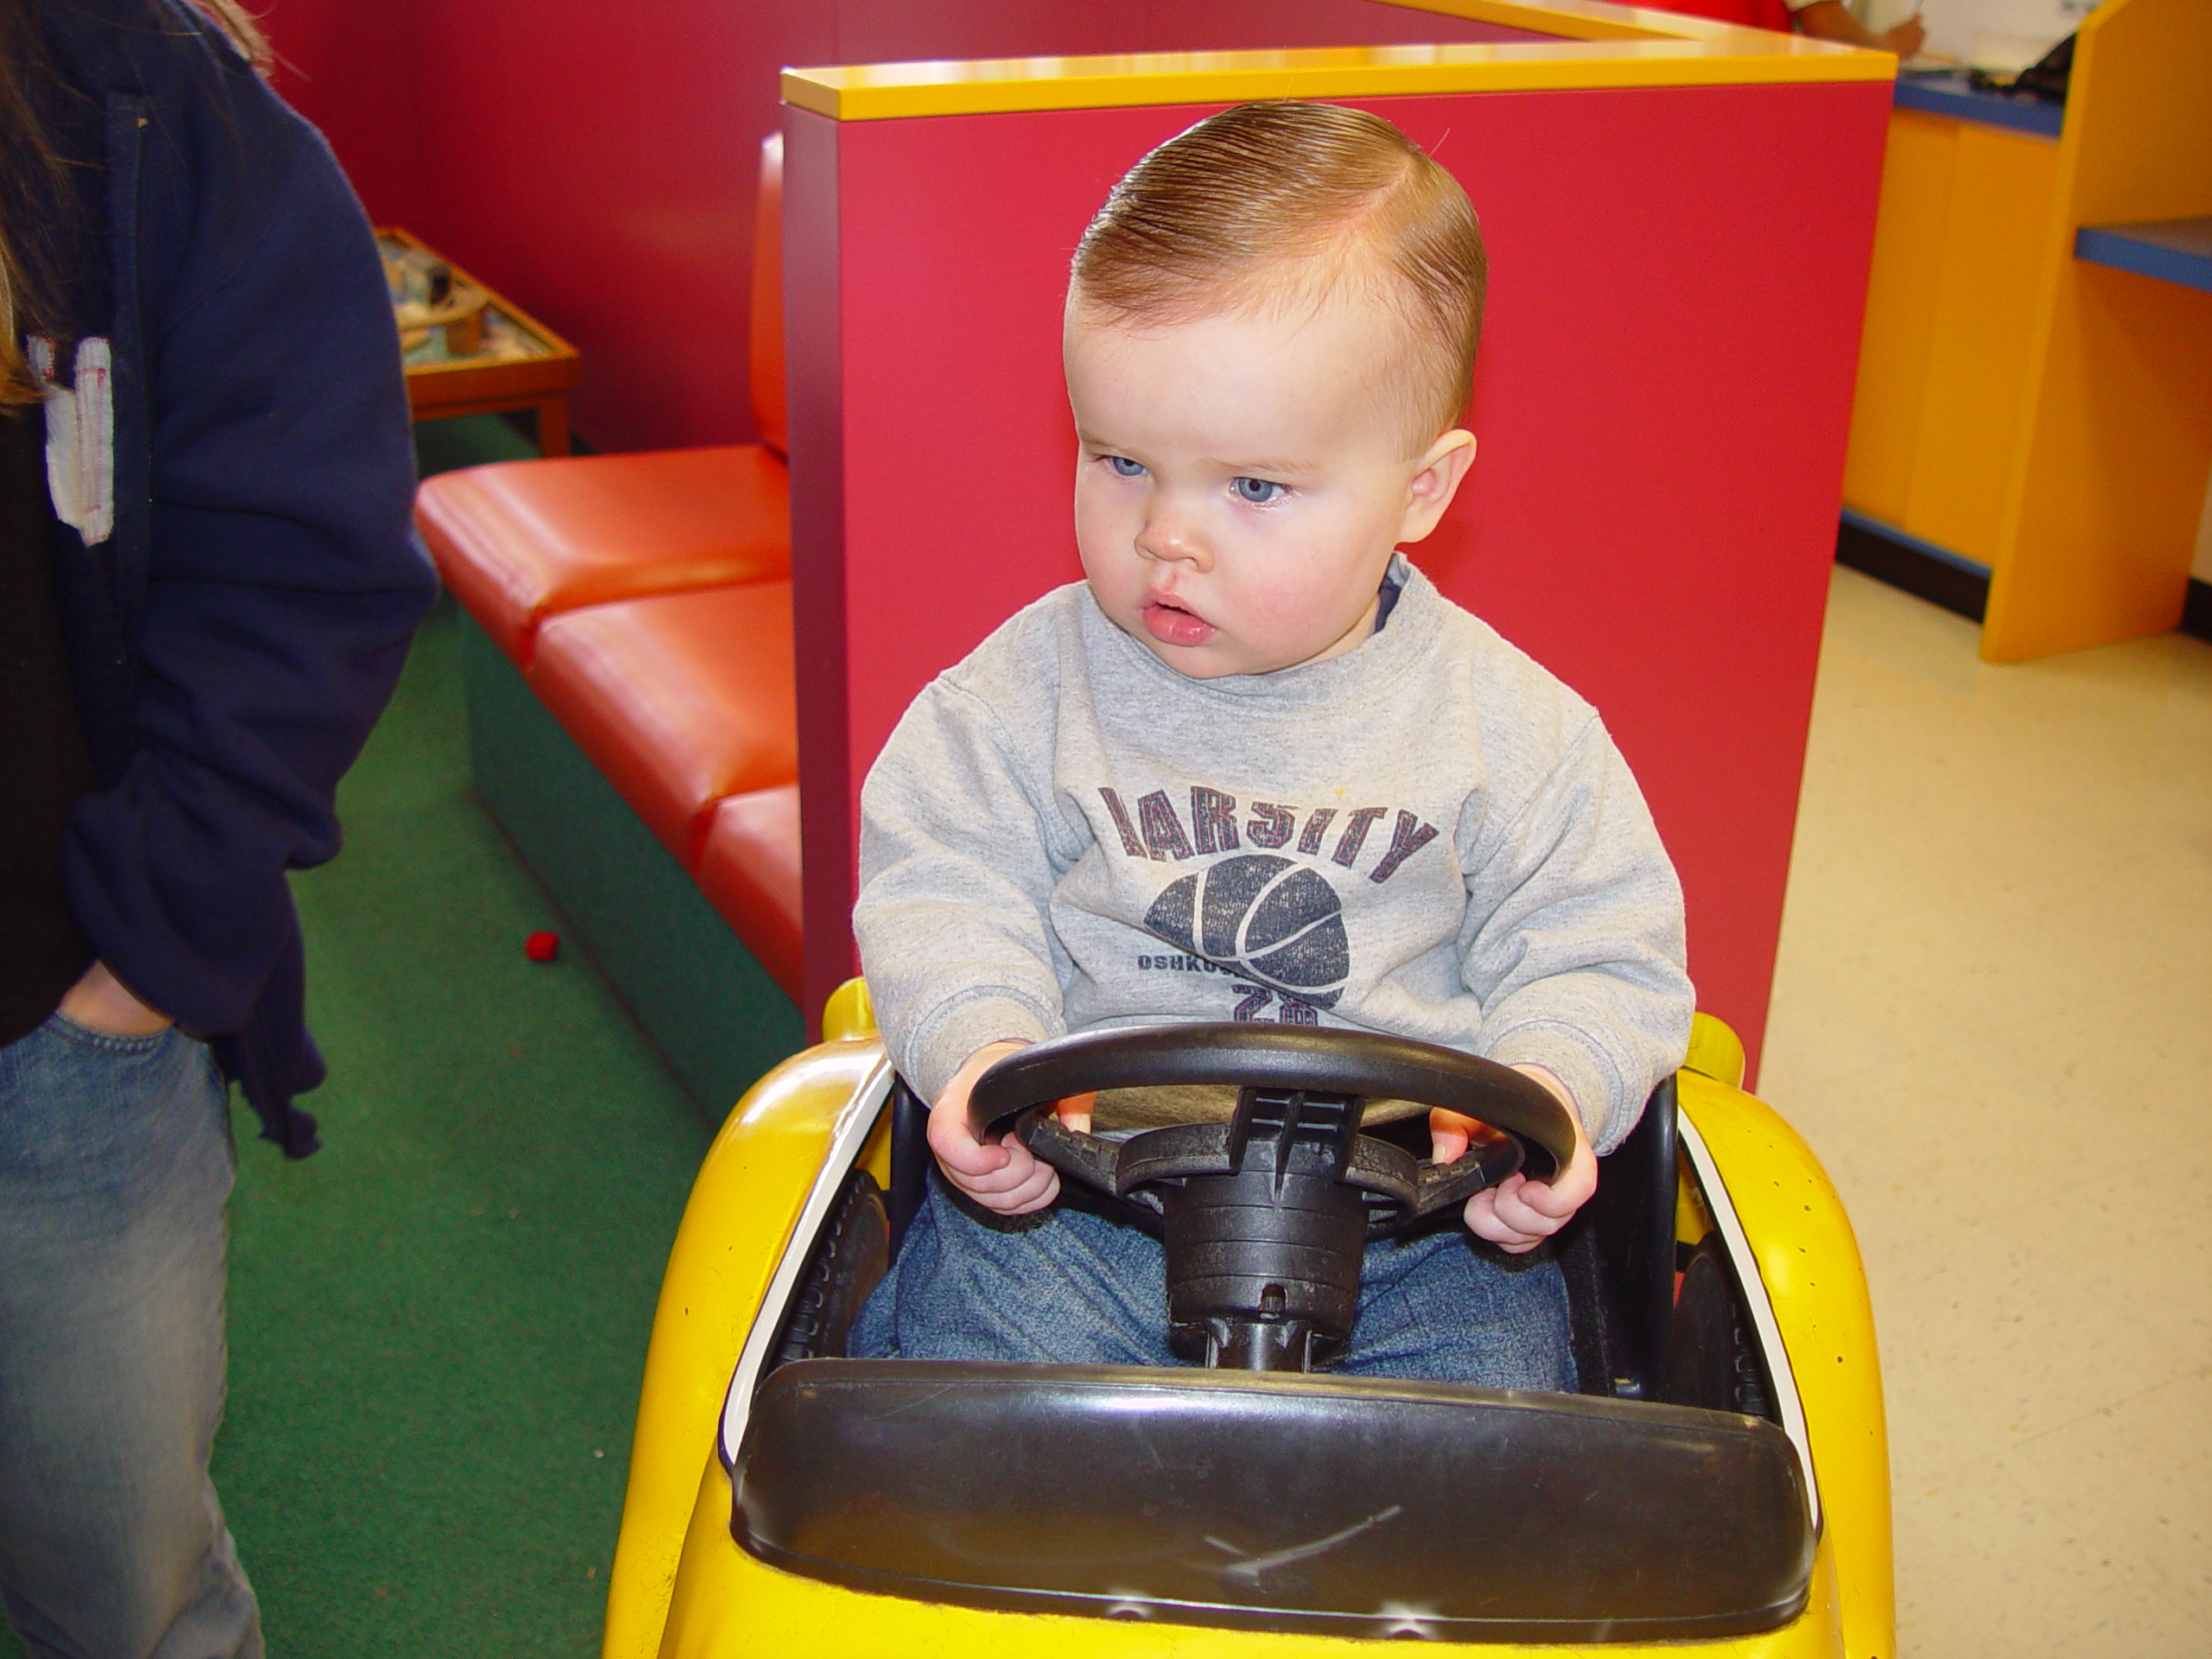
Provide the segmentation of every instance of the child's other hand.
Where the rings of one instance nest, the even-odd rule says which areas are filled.
[[[1548,1181],[1535,1181],[1519,1173],[1471,1198],[1465,1209],[1465,1224],[1477,1236],[1513,1254],[1525,1253],[1561,1228],[1594,1192],[1597,1183],[1596,1160],[1583,1128],[1580,1111],[1565,1084],[1541,1065],[1521,1065],[1515,1068],[1545,1085],[1565,1104],[1574,1126],[1575,1147],[1566,1167]],[[1439,1163],[1452,1161],[1465,1149],[1471,1120],[1459,1115],[1437,1109],[1431,1114],[1433,1159]]]
[[[969,1097],[976,1080],[997,1059],[1025,1045],[1007,1040],[989,1045],[969,1057],[932,1105],[926,1141],[947,1179],[963,1193],[994,1213],[1008,1216],[1027,1214],[1052,1204],[1060,1189],[1058,1172],[1038,1158],[1010,1131],[993,1143],[980,1142],[968,1126]]]

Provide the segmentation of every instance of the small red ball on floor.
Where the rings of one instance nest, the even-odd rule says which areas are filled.
[[[558,933],[544,931],[532,931],[525,941],[525,955],[531,961],[542,963],[554,961],[558,955],[560,942]]]

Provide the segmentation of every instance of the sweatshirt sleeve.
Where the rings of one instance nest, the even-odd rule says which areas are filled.
[[[1529,798],[1499,834],[1481,837],[1466,876],[1471,915],[1485,918],[1463,957],[1462,979],[1484,1010],[1478,1052],[1506,1065],[1542,1065],[1567,1083],[1581,1109],[1586,1132],[1598,1152],[1611,1151],[1633,1127],[1651,1090],[1683,1059],[1694,998],[1686,969],[1681,889],[1639,790],[1602,725],[1592,716],[1581,727]]]
[[[1046,906],[1057,877],[1047,849],[1049,793],[1033,779],[1001,720],[974,695],[940,677],[908,709],[869,773],[862,791],[860,887],[853,918],[863,969],[889,1052],[903,1076],[924,1099],[933,1102],[969,1055],[995,1040],[1037,1041],[1065,1031],[1061,990]]]

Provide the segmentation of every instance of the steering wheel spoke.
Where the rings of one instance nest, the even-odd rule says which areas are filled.
[[[1412,1210],[1414,1216],[1427,1216],[1462,1202],[1482,1191],[1495,1186],[1522,1168],[1525,1158],[1522,1146],[1516,1139],[1484,1125],[1477,1125],[1462,1155],[1448,1165],[1424,1165],[1420,1171],[1418,1193]]]

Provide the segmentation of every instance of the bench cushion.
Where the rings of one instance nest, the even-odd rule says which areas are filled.
[[[790,583],[771,582],[642,598],[562,612],[543,624],[525,677],[543,702],[671,852],[695,873],[711,810],[722,798],[792,784],[797,775]]]
[[[715,805],[705,837],[696,876],[701,890],[769,973],[797,1001],[803,1000],[801,866],[798,786],[794,785],[726,798]]]
[[[446,585],[512,659],[528,668],[536,631],[547,615],[647,594],[786,577],[790,569],[788,468],[778,455],[758,445],[747,445],[498,463],[442,474],[425,481],[418,493],[416,518]]]

